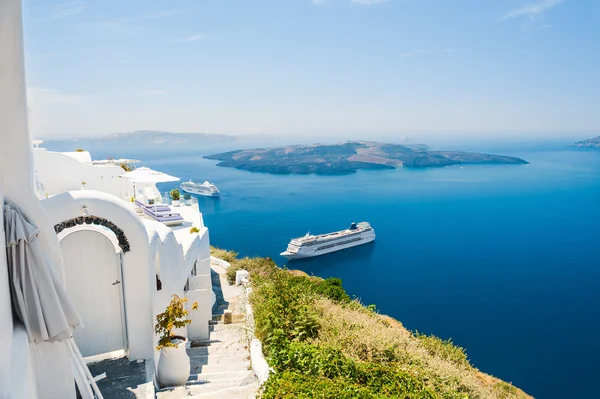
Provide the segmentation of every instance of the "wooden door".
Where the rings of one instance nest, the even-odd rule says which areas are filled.
[[[79,230],[64,237],[61,241],[61,245],[65,266],[65,279],[67,291],[77,308],[83,320],[83,326],[76,329],[74,333],[75,340],[81,352],[84,357],[120,350],[126,349],[126,342],[123,301],[123,288],[121,268],[121,253],[117,252],[112,242],[105,235],[93,230]]]

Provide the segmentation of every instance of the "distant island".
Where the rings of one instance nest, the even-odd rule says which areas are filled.
[[[427,145],[401,145],[375,142],[357,141],[349,141],[341,144],[327,145],[322,144],[289,146],[273,148],[231,151],[207,156],[204,158],[221,161],[217,166],[230,167],[250,171],[277,174],[311,174],[328,175],[353,173],[361,169],[393,169],[399,167],[416,168],[449,166],[463,164],[527,164],[528,162],[520,158],[487,154],[455,151],[438,151],[429,149]]]
[[[569,147],[586,148],[600,148],[600,136],[597,137],[593,138],[591,138],[586,140],[580,141],[570,145]]]

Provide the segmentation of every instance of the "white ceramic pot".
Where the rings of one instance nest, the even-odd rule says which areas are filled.
[[[172,206],[179,206],[180,204],[180,200],[172,200]]]
[[[182,386],[188,381],[190,374],[190,359],[186,351],[186,338],[177,336],[172,338],[180,339],[182,341],[175,347],[166,347],[162,348],[158,365],[158,379],[161,387]]]

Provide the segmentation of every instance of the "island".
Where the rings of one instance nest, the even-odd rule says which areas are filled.
[[[218,166],[229,167],[256,172],[275,174],[316,174],[321,175],[350,174],[362,169],[381,169],[439,167],[467,164],[528,164],[525,160],[515,157],[456,151],[443,151],[431,150],[427,145],[403,145],[365,141],[350,141],[340,144],[327,145],[323,144],[303,145],[296,145],[273,148],[239,150],[210,155],[204,158],[221,161]]]
[[[599,137],[591,138],[586,140],[580,141],[570,145],[569,147],[586,148],[594,148],[599,149],[600,147],[600,136],[597,136]]]

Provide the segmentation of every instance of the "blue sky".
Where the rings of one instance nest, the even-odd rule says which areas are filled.
[[[470,137],[557,136],[580,138],[600,133],[600,0],[208,0],[115,0],[75,1],[23,0],[26,62],[32,133],[38,137],[88,136],[144,129],[233,134],[268,133],[283,136],[305,135],[350,138],[368,138],[380,135],[419,136],[465,135]]]

